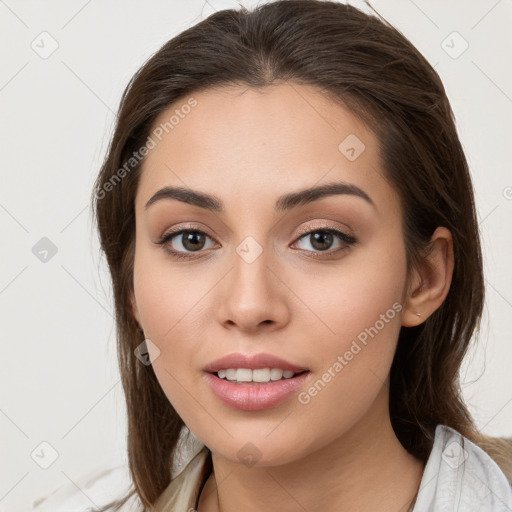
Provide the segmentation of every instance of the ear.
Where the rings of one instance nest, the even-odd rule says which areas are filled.
[[[424,261],[419,268],[414,270],[404,302],[402,317],[402,325],[407,327],[416,326],[425,321],[443,302],[449,290],[452,278],[454,265],[453,242],[450,231],[444,227],[438,227],[431,238],[431,248],[425,256]]]

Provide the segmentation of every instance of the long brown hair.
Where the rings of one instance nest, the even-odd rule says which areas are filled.
[[[461,397],[458,373],[473,334],[478,331],[484,298],[484,284],[481,252],[472,185],[467,162],[455,128],[454,116],[441,81],[435,70],[408,40],[380,16],[369,15],[349,5],[323,0],[280,0],[253,9],[224,10],[214,14],[168,41],[137,71],[123,93],[113,136],[94,188],[92,200],[102,248],[111,272],[115,304],[119,363],[127,405],[129,466],[135,491],[145,507],[151,507],[171,481],[171,468],[180,432],[184,424],[161,389],[151,365],[142,365],[133,352],[143,339],[131,309],[135,239],[134,201],[143,160],[130,160],[147,142],[157,116],[172,104],[186,103],[194,92],[224,85],[262,87],[286,81],[315,86],[363,120],[374,132],[381,144],[381,156],[387,178],[400,194],[409,271],[420,261],[437,226],[446,226],[453,235],[455,266],[450,290],[443,304],[419,327],[402,327],[390,377],[390,416],[397,438],[410,453],[425,462],[432,447],[436,425],[445,424],[486,448],[500,464],[506,447],[479,433]]]

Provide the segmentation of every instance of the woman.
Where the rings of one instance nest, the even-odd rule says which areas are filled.
[[[480,319],[484,297],[482,262],[471,180],[444,88],[436,72],[406,38],[387,23],[347,5],[317,0],[284,0],[248,10],[218,12],[169,41],[134,76],[123,95],[115,131],[95,187],[93,199],[101,243],[109,265],[114,289],[120,366],[128,411],[128,455],[135,502],[146,510],[221,512],[262,510],[497,511],[512,510],[511,444],[479,433],[461,397],[458,371]],[[191,455],[180,466],[181,444],[191,432]]]

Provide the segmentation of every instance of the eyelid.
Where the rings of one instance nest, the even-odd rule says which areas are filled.
[[[167,239],[168,242],[169,237],[173,236],[189,231],[196,231],[206,235],[216,242],[217,244],[219,243],[214,236],[213,236],[204,228],[200,225],[196,224],[187,224],[189,225],[177,227],[165,232],[159,239],[159,243],[163,243]]]
[[[313,231],[331,230],[340,231],[346,235],[351,238],[355,238],[351,230],[347,226],[341,227],[338,225],[332,224],[328,221],[324,220],[325,221],[314,221],[313,223],[299,229],[297,234],[298,238]]]

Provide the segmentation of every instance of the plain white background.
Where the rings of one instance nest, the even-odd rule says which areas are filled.
[[[112,461],[123,461],[125,445],[125,411],[117,364],[110,284],[90,215],[89,200],[92,185],[106,149],[121,93],[136,69],[166,41],[216,10],[237,6],[235,2],[193,0],[136,2],[108,0],[28,1],[0,0],[0,74],[1,158],[0,221],[2,229],[0,291],[2,330],[0,428],[1,433],[0,511],[25,511],[33,498],[49,492],[57,485],[77,480],[82,473]],[[460,137],[467,153],[475,184],[486,269],[487,301],[482,332],[463,369],[464,396],[484,433],[512,436],[512,337],[509,330],[512,311],[512,169],[512,66],[510,61],[512,9],[511,0],[436,1],[416,0],[374,0],[373,6],[415,44],[441,75],[455,113]],[[247,8],[257,4],[256,0],[242,2]]]

